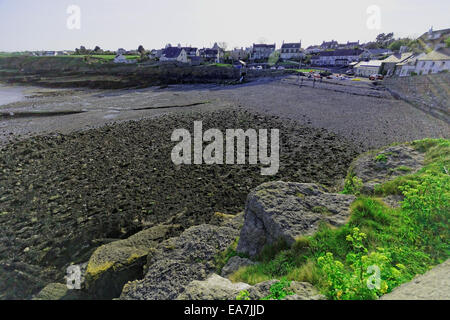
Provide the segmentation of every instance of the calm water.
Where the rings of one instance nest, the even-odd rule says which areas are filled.
[[[22,100],[24,96],[23,92],[25,88],[21,87],[11,87],[3,85],[0,84],[0,106],[8,104],[14,102]]]

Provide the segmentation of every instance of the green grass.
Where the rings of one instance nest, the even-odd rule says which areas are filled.
[[[323,72],[322,70],[314,69],[293,69],[297,72],[308,73],[312,72],[315,73],[319,73]]]
[[[399,177],[380,186],[377,191],[379,195],[404,194],[404,200],[400,208],[392,208],[383,203],[380,198],[360,195],[351,207],[351,217],[348,223],[340,228],[336,228],[323,224],[313,236],[298,239],[291,248],[281,242],[264,249],[258,258],[258,264],[240,269],[231,276],[231,280],[246,282],[252,284],[275,278],[310,282],[330,299],[375,299],[391,290],[402,283],[409,281],[417,274],[422,274],[435,265],[447,260],[450,255],[450,177],[448,171],[450,167],[450,140],[438,139],[427,139],[411,143],[416,149],[425,152],[425,166],[419,172]],[[381,283],[374,289],[368,289],[367,284],[373,274],[369,268],[374,265],[380,268]]]
[[[213,63],[208,65],[211,66],[222,67],[231,68],[232,66],[231,64],[219,63]]]

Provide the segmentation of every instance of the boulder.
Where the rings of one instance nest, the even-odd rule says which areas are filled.
[[[260,300],[267,297],[271,294],[270,289],[279,280],[273,280],[267,281],[251,286],[245,283],[232,283],[231,281],[216,274],[213,274],[205,280],[201,281],[197,280],[193,281],[186,286],[184,292],[177,297],[177,300],[236,300],[236,298],[240,293],[242,291],[246,290],[249,294],[249,300]],[[323,300],[326,298],[318,292],[310,283],[292,281],[286,291],[293,294],[285,297],[285,300]]]
[[[235,300],[237,295],[242,291],[250,288],[250,285],[243,283],[233,283],[229,280],[219,276],[220,275],[214,274],[203,281],[196,280],[191,282],[185,289],[185,290],[182,294],[178,296],[177,300]]]
[[[226,264],[222,269],[221,276],[223,277],[227,277],[243,267],[249,266],[254,264],[254,262],[249,259],[240,257],[239,256],[235,256],[231,258],[230,258]]]
[[[148,256],[147,264],[145,268],[146,275],[143,279],[126,284],[123,289],[120,299],[125,300],[172,300],[177,298],[184,290],[187,285],[195,280],[204,280],[215,271],[216,267],[214,261],[217,254],[227,249],[238,236],[239,230],[232,228],[215,226],[206,224],[192,227],[183,232],[178,238],[172,238],[163,242],[152,250]]]
[[[237,251],[255,257],[260,253],[264,246],[272,244],[279,240],[284,240],[290,245],[294,243],[297,238],[301,236],[311,235],[316,232],[321,221],[336,226],[345,225],[350,214],[350,205],[355,200],[355,196],[325,192],[320,186],[313,184],[282,182],[267,182],[256,188],[248,195],[245,212],[245,221],[241,232]]]
[[[92,255],[88,263],[85,278],[85,286],[89,295],[97,299],[110,299],[117,298],[120,294],[125,283],[132,280],[138,279],[143,277],[143,267],[146,262],[147,256],[152,248],[168,237],[173,232],[180,227],[176,225],[159,225],[140,232],[126,239],[113,242],[104,245],[96,249]]]
[[[416,172],[423,167],[424,161],[424,154],[416,150],[410,145],[406,144],[391,146],[376,152],[368,152],[359,157],[352,163],[350,171],[353,175],[361,179],[363,184],[361,192],[366,194],[370,194],[374,193],[375,186],[377,185],[393,179],[399,176]]]
[[[33,298],[33,300],[48,300],[46,301],[55,300],[80,300],[86,298],[81,290],[69,290],[66,284],[54,283],[50,283],[45,287],[36,295]]]

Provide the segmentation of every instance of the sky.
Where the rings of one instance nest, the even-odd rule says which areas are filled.
[[[449,28],[450,0],[244,0],[38,0],[0,0],[0,51],[51,50],[73,50],[82,45],[88,48],[99,46],[103,49],[116,50],[121,47],[130,50],[142,45],[147,49],[162,48],[168,43],[175,45],[179,44],[200,47],[210,47],[216,42],[226,42],[228,49],[236,47],[247,47],[255,43],[276,43],[278,49],[283,42],[297,42],[301,39],[303,47],[334,39],[340,42],[357,41],[365,42],[374,40],[379,33],[394,32],[395,37],[417,37],[429,30],[432,25],[435,30]],[[76,6],[80,11],[67,11],[72,6]]]

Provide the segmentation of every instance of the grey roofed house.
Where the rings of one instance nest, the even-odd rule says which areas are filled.
[[[183,49],[178,47],[168,47],[164,49],[162,53],[162,56],[165,56],[165,58],[173,59],[178,57]]]
[[[332,49],[337,48],[338,44],[338,42],[333,40],[328,42],[323,41],[323,42],[320,46],[321,49]]]
[[[193,56],[197,56],[198,50],[198,48],[192,47],[182,47],[186,52],[188,56],[192,57]]]
[[[283,43],[281,49],[300,49],[301,47],[301,43]]]
[[[266,48],[270,49],[268,48],[273,49],[271,48],[275,49],[275,44],[253,44],[253,48]]]
[[[389,49],[385,49],[381,48],[382,49],[367,49],[367,50],[370,54],[374,56],[379,55],[383,55],[390,54],[394,53]]]
[[[361,55],[364,51],[365,50],[357,49],[339,49],[332,51],[327,51],[321,52],[320,51],[319,56],[357,56]]]

